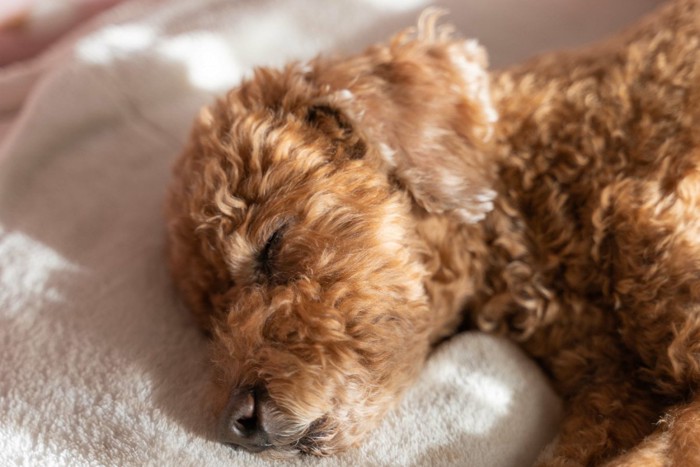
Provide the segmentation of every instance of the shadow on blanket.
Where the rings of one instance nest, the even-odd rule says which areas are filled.
[[[81,88],[91,89],[81,104],[86,110],[52,125],[59,128],[34,144],[25,144],[4,163],[0,186],[0,213],[6,248],[10,237],[25,243],[28,257],[4,273],[24,273],[24,280],[18,282],[18,312],[10,315],[10,324],[24,330],[43,348],[45,368],[38,369],[47,387],[21,397],[36,398],[37,410],[33,415],[39,425],[42,413],[56,405],[54,400],[63,396],[60,392],[43,395],[46,389],[73,387],[84,392],[75,411],[99,422],[101,428],[84,435],[105,436],[104,445],[115,450],[137,443],[142,435],[133,424],[134,418],[145,423],[164,414],[197,437],[209,437],[212,421],[203,409],[207,379],[206,342],[174,295],[164,258],[164,220],[162,214],[162,202],[172,159],[180,147],[187,130],[167,128],[156,116],[169,113],[168,103],[155,103],[164,96],[189,96],[179,103],[184,128],[204,94],[193,90],[185,68],[179,62],[150,59],[148,76],[129,76],[130,68],[119,63],[83,68],[78,82],[72,79],[70,67],[53,78],[45,87],[65,90],[68,107]],[[155,86],[135,83],[144,79],[158,80],[162,96],[153,96],[154,102],[132,100],[137,94],[128,84],[133,80],[136,87]],[[31,138],[32,126],[26,125],[14,141]],[[41,107],[32,114],[41,126]],[[105,430],[105,425],[113,425],[114,430]],[[152,104],[162,108],[147,109]]]

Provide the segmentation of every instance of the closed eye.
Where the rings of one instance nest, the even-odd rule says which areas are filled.
[[[268,239],[258,256],[258,262],[261,270],[268,278],[273,278],[274,274],[274,270],[273,265],[275,257],[281,245],[284,231],[286,226],[282,226],[276,230]]]

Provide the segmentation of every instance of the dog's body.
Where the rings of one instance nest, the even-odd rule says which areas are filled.
[[[357,443],[416,376],[431,347],[466,323],[514,337],[542,365],[567,403],[567,415],[559,438],[540,462],[549,465],[700,465],[700,401],[694,395],[700,384],[700,147],[697,133],[700,104],[700,5],[696,0],[677,0],[623,36],[584,51],[550,55],[487,78],[481,50],[473,43],[454,40],[427,18],[416,37],[402,36],[347,60],[314,60],[307,69],[294,64],[282,71],[263,70],[199,117],[189,148],[179,162],[171,195],[171,257],[175,279],[202,325],[212,333],[222,440],[254,450],[303,451],[326,455]]]

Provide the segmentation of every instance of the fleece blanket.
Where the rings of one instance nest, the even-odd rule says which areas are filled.
[[[0,70],[0,231],[0,465],[269,465],[263,458],[225,447],[214,440],[214,416],[206,408],[207,344],[178,300],[170,282],[164,258],[164,226],[162,203],[172,161],[183,144],[192,117],[200,106],[236,82],[255,65],[281,63],[290,59],[305,59],[322,50],[355,50],[412,23],[427,2],[375,0],[332,2],[323,0],[253,1],[201,0],[138,0],[125,3],[81,28],[35,61]],[[290,465],[429,465],[528,466],[554,435],[561,415],[560,403],[537,368],[510,342],[469,332],[444,343],[431,357],[419,381],[364,445],[341,456],[325,459],[304,457],[289,461]],[[483,13],[485,2],[448,3],[461,30],[472,6]],[[495,60],[507,61],[512,37],[508,36]],[[504,1],[490,3],[504,9]]]

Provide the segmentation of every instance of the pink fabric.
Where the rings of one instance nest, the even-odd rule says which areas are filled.
[[[85,20],[104,10],[113,6],[123,0],[3,0],[0,4],[0,67],[35,56],[57,39]]]

